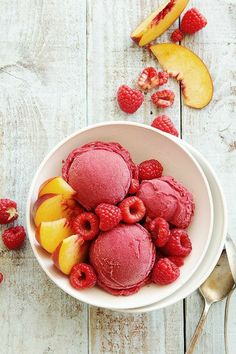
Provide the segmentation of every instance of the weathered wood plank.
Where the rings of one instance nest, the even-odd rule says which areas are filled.
[[[86,124],[86,1],[69,0],[65,2],[49,1],[1,1],[0,25],[1,29],[0,44],[1,48],[0,61],[0,164],[1,172],[0,192],[1,197],[10,197],[18,201],[20,213],[19,223],[24,223],[24,211],[28,189],[34,172],[44,155],[58,142],[68,134]],[[5,354],[20,353],[33,353],[37,354],[48,353],[86,353],[88,344],[87,331],[87,306],[75,301],[52,284],[38,265],[27,242],[26,248],[18,252],[7,252],[1,242],[0,249],[0,270],[5,274],[5,280],[0,289],[1,305],[0,310],[1,352]]]
[[[88,112],[88,120],[89,124],[106,120],[128,120],[141,122],[149,124],[153,118],[165,111],[155,109],[150,101],[150,96],[146,96],[145,103],[134,115],[127,115],[118,108],[116,101],[116,91],[120,85],[125,84],[136,87],[137,78],[141,70],[147,66],[157,66],[157,62],[153,59],[145,49],[141,49],[130,40],[130,33],[145,16],[156,7],[158,2],[149,0],[141,1],[134,0],[113,2],[112,6],[109,0],[95,0],[89,1],[88,24]],[[182,302],[165,310],[154,312],[150,314],[138,315],[121,314],[92,307],[90,309],[90,353],[96,353],[169,353],[182,353],[184,349],[183,320],[183,311]],[[173,119],[178,126],[180,119],[180,102],[177,94],[174,106],[166,111]],[[167,86],[172,88],[178,94],[178,85],[172,80]],[[166,34],[161,40],[167,39],[170,34]]]
[[[229,218],[229,230],[236,241],[235,229],[236,225],[235,214],[236,208],[234,195],[236,191],[235,186],[236,173],[235,156],[236,151],[234,146],[236,138],[236,123],[234,117],[236,106],[236,64],[234,59],[236,54],[236,5],[234,1],[210,1],[204,2],[200,1],[194,1],[194,5],[208,18],[208,24],[206,28],[194,36],[185,38],[187,39],[182,43],[197,53],[206,63],[213,77],[215,89],[214,97],[209,106],[202,110],[194,110],[183,106],[183,137],[201,151],[206,157],[215,169],[222,183],[227,198]],[[224,351],[223,330],[224,302],[214,306],[210,313],[202,336],[197,349],[195,353],[207,353],[222,354]],[[188,344],[201,313],[202,306],[202,302],[199,295],[196,293],[190,296],[186,302],[186,331],[187,342]],[[231,317],[231,324],[230,335],[231,341],[236,332],[236,326]],[[235,310],[236,302],[235,296],[230,308]]]

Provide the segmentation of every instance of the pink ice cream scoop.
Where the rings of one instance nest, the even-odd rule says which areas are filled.
[[[144,180],[141,184],[137,196],[142,199],[146,207],[146,213],[150,218],[161,217],[172,224],[179,228],[187,228],[189,225],[194,212],[195,207],[192,194],[180,183],[176,181],[173,177],[169,176],[165,176],[158,179],[148,180]]]
[[[152,243],[150,234],[139,224],[127,225],[121,224],[109,231],[101,233],[93,243],[90,249],[90,262],[96,271],[98,279],[98,284],[107,291],[114,295],[129,295],[137,292],[140,288],[147,280],[155,260],[155,252],[153,243]]]
[[[62,173],[65,180],[71,185],[73,189],[77,191],[77,199],[85,208],[89,210],[94,208],[101,203],[105,203],[116,204],[122,200],[128,192],[132,177],[136,177],[137,169],[130,156],[129,152],[117,143],[93,142],[78,148],[72,151],[67,158],[63,166]]]

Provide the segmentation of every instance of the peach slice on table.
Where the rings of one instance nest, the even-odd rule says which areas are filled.
[[[187,5],[190,0],[168,0],[161,5],[151,14],[133,31],[131,35],[131,39],[135,41],[139,46],[143,46],[149,43],[160,36],[161,34],[165,32],[180,15]]]
[[[85,262],[88,255],[88,244],[83,240],[81,236],[77,235],[72,235],[72,236],[65,238],[58,246],[52,255],[52,259],[55,266],[62,272],[67,275],[70,274],[72,268],[75,264]]]
[[[187,48],[180,45],[167,43],[152,45],[150,49],[157,59],[164,70],[168,72],[170,76],[175,78],[180,81],[182,90],[184,103],[188,106],[199,109],[204,107],[211,101],[213,94],[213,83],[209,72],[206,66],[200,58],[193,52]]]
[[[54,177],[47,180],[42,184],[39,190],[39,197],[40,197],[46,194],[61,194],[66,197],[71,197],[76,194],[76,191],[60,176],[56,176],[58,177]]]
[[[66,218],[63,218],[58,220],[52,221],[47,221],[41,222],[39,226],[36,229],[36,234],[35,236],[37,240],[43,249],[50,253],[53,253],[59,244],[66,238],[72,235],[73,235],[73,231],[70,225],[70,224]]]
[[[73,214],[73,210],[77,204],[75,200],[66,198],[62,195],[52,194],[45,194],[38,199],[35,203],[33,209],[33,216],[35,224],[38,227],[41,222],[52,221],[57,220],[63,218],[69,218]]]

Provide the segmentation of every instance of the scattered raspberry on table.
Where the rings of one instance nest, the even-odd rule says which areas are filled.
[[[140,75],[138,81],[138,85],[142,90],[147,91],[148,91],[159,86],[161,86],[168,82],[169,74],[166,72],[156,72],[158,71],[154,68],[152,67],[148,67],[144,69]]]
[[[9,199],[0,199],[0,224],[7,224],[11,222],[12,222],[18,218],[17,206],[16,202],[13,201]]]
[[[156,128],[165,132],[173,135],[178,137],[179,135],[179,134],[173,123],[169,117],[165,115],[161,115],[161,116],[156,117],[151,124],[152,127]]]
[[[12,250],[20,248],[23,244],[25,240],[26,236],[26,234],[23,226],[14,226],[16,227],[12,227],[5,230],[2,235],[2,239],[4,244],[8,249]]]
[[[195,8],[191,8],[193,9],[189,9],[184,15],[181,22],[180,28],[183,33],[188,34],[193,34],[205,27],[207,25],[207,21],[205,17]]]
[[[169,107],[174,104],[175,95],[173,91],[171,90],[161,90],[163,91],[158,91],[151,96],[151,100],[156,107],[161,108],[165,108]]]
[[[138,109],[142,104],[144,100],[144,96],[143,93],[138,90],[135,90],[125,85],[123,85],[118,89],[117,96],[117,101],[122,111],[131,114],[137,111]]]
[[[184,37],[184,33],[179,29],[177,29],[173,31],[171,35],[171,41],[174,42],[178,42],[182,41]]]

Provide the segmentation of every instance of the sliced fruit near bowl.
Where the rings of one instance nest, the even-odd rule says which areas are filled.
[[[61,242],[53,253],[52,255],[52,259],[54,263],[55,266],[62,272],[67,275],[70,274],[72,268],[75,264],[84,262],[86,259],[88,255],[88,243],[87,243],[83,240],[81,236],[77,235],[73,235],[71,236],[66,238]]]
[[[73,212],[73,208],[75,208],[76,204],[75,200],[68,198],[63,197],[65,196],[54,194],[45,194],[36,201],[33,208],[33,216],[36,227],[42,222],[48,221],[52,221],[57,220],[63,218],[70,218]]]
[[[170,76],[175,78],[181,82],[181,88],[182,90],[184,103],[188,106],[199,109],[204,107],[211,101],[213,94],[213,83],[209,72],[206,66],[200,58],[193,52],[187,48],[180,45],[165,43],[151,46],[150,49],[157,59],[164,70],[167,71]]]
[[[52,193],[53,194],[61,194],[67,197],[71,197],[76,194],[76,192],[62,177],[58,176],[49,179],[42,184],[39,190],[39,197],[43,196],[43,195]]]
[[[161,5],[149,16],[132,32],[131,37],[139,46],[143,46],[149,43],[160,36],[161,34],[165,32],[180,15],[187,5],[190,0],[168,0]]]
[[[53,221],[49,221],[41,222],[39,226],[37,227],[36,231],[36,235],[35,235],[37,240],[43,249],[50,253],[53,253],[59,244],[66,238],[72,235],[73,235],[73,231],[71,227],[70,228],[70,224],[66,218],[61,218],[61,219]]]

